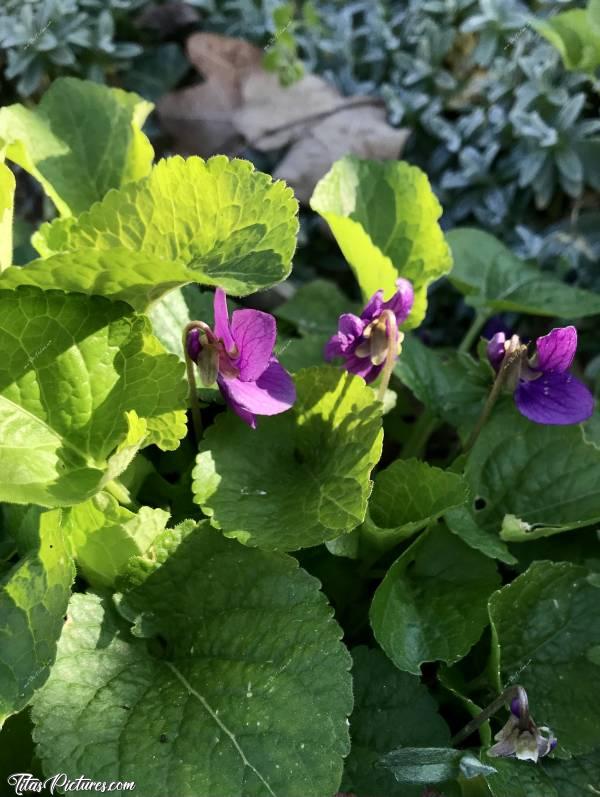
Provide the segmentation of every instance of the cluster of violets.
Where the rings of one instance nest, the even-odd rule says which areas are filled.
[[[229,320],[225,291],[217,288],[214,299],[214,330],[202,322],[193,322],[188,327],[186,343],[187,355],[198,367],[203,384],[208,387],[216,382],[224,398],[236,414],[254,429],[257,416],[279,414],[291,408],[297,398],[293,380],[274,355],[276,336],[276,319],[267,313],[251,309],[235,310]],[[488,357],[504,387],[512,391],[519,413],[537,423],[551,425],[576,424],[592,416],[594,405],[593,396],[586,386],[569,373],[577,349],[577,330],[572,326],[556,329],[537,339],[535,354],[529,357],[528,348],[516,335],[509,337],[500,331],[487,344]],[[324,358],[329,361],[340,358],[346,370],[361,377],[369,384],[379,377],[390,357],[395,359],[400,352],[403,334],[399,329],[411,312],[414,299],[413,287],[408,280],[401,278],[396,283],[396,292],[385,302],[382,289],[373,295],[359,316],[349,313],[340,315],[337,331],[325,346]]]
[[[225,292],[217,288],[214,299],[214,329],[201,321],[192,322],[186,329],[185,345],[188,362],[196,364],[205,387],[216,383],[228,404],[245,423],[255,429],[257,416],[279,414],[291,408],[297,399],[293,379],[275,357],[276,321],[272,315],[252,309],[238,309],[229,317]],[[491,397],[501,389],[512,390],[517,408],[522,415],[539,424],[560,425],[580,423],[590,417],[594,408],[594,399],[588,388],[569,373],[577,349],[577,332],[573,326],[551,329],[548,334],[537,339],[534,353],[530,356],[527,346],[515,335],[508,337],[501,332],[494,335],[487,345],[488,358],[497,375]],[[340,315],[337,331],[327,343],[324,353],[325,360],[341,359],[346,371],[362,377],[368,385],[382,375],[382,381],[389,379],[390,371],[385,369],[400,353],[403,335],[399,328],[408,318],[414,302],[414,290],[409,280],[398,279],[394,295],[385,302],[382,289],[373,295],[359,316],[349,313]],[[496,736],[489,755],[512,757],[536,761],[555,749],[556,740],[548,728],[537,726],[529,715],[525,691],[519,688],[520,697],[511,701],[509,721]]]

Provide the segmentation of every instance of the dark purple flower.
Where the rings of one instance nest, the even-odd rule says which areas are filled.
[[[214,304],[214,331],[204,324],[189,330],[186,343],[187,352],[191,360],[197,364],[204,384],[209,385],[216,381],[224,397],[235,413],[251,427],[256,428],[256,415],[275,415],[288,410],[296,400],[295,386],[291,377],[273,354],[276,338],[276,321],[270,314],[251,309],[234,310],[230,323],[225,292],[219,288],[215,291]]]
[[[580,423],[592,415],[594,408],[594,398],[586,386],[569,373],[577,347],[577,330],[572,326],[552,329],[548,334],[537,339],[535,354],[529,359],[527,349],[515,334],[509,340],[503,332],[498,333],[488,342],[487,351],[489,360],[496,371],[511,358],[512,362],[508,383],[514,390],[515,402],[520,413],[536,423],[551,425],[564,425]]]
[[[338,326],[338,332],[332,336],[325,348],[325,358],[328,362],[337,357],[343,358],[346,370],[364,378],[367,383],[373,382],[381,372],[387,357],[389,345],[393,345],[397,351],[403,339],[403,333],[397,332],[396,341],[390,341],[387,316],[384,311],[389,310],[394,314],[398,327],[406,320],[413,306],[414,294],[412,284],[404,278],[399,278],[396,283],[398,290],[388,301],[383,301],[383,291],[379,290],[372,296],[359,317],[350,313],[340,315]]]

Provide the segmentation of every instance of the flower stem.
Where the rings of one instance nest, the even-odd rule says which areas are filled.
[[[115,479],[104,485],[103,489],[114,497],[121,505],[130,505],[132,501],[129,491],[120,481]]]
[[[513,699],[519,699],[521,709],[519,719],[519,727],[523,730],[528,727],[529,719],[528,701],[526,692],[522,686],[511,686],[504,690],[497,698],[475,717],[460,731],[451,739],[451,743],[454,747],[466,739],[495,714],[505,705],[510,706]]]
[[[468,352],[471,348],[485,324],[490,317],[489,311],[485,310],[477,310],[471,324],[458,348],[458,352]]]
[[[398,356],[398,334],[397,320],[395,314],[389,310],[384,310],[380,316],[385,317],[388,343],[385,363],[381,375],[381,379],[378,391],[378,400],[383,402],[392,374],[395,362]]]
[[[186,367],[187,378],[189,389],[189,399],[191,411],[194,435],[197,444],[199,443],[202,435],[202,423],[195,376],[194,364],[189,356],[187,348],[187,338],[190,331],[199,326],[198,322],[190,322],[185,328],[183,333],[182,340],[183,349]]]
[[[403,447],[401,455],[403,459],[408,459],[413,457],[417,458],[421,457],[430,437],[440,425],[440,421],[429,409],[425,409],[413,425],[410,434]]]
[[[495,381],[489,394],[481,414],[476,424],[463,449],[463,453],[469,452],[477,440],[491,413],[501,393],[503,387],[514,363],[522,356],[520,351],[505,357],[499,370]]]
[[[433,414],[430,409],[425,408],[417,421],[413,426],[410,434],[402,450],[402,458],[407,459],[413,457],[420,458],[431,436],[443,422]],[[490,317],[490,313],[485,310],[478,310],[475,315],[470,326],[458,348],[458,352],[468,352],[472,346],[482,328]]]

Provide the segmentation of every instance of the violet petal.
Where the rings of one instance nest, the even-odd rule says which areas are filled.
[[[399,326],[405,321],[413,307],[414,299],[414,290],[411,282],[403,278],[399,278],[396,282],[397,290],[395,294],[387,301],[383,303],[382,309],[390,309],[396,315]]]
[[[506,336],[504,332],[498,332],[488,341],[487,348],[487,353],[488,359],[494,369],[498,371],[506,352],[505,348]]]
[[[514,395],[517,407],[523,416],[539,424],[560,425],[576,424],[584,421],[592,415],[594,408],[594,398],[586,386],[570,374],[546,372],[538,378],[531,381],[520,380]]]
[[[324,356],[327,361],[330,361],[336,357],[341,357],[351,353],[353,347],[357,340],[362,334],[367,324],[366,322],[353,314],[349,313],[340,315],[338,326],[338,332],[330,338],[324,349]]]
[[[548,334],[537,339],[537,360],[534,367],[544,371],[566,372],[570,367],[574,358],[577,346],[577,332],[574,326],[568,326],[563,328],[554,328]]]
[[[221,288],[217,288],[214,297],[214,330],[216,337],[222,340],[227,352],[231,352],[235,346],[234,340],[231,333],[227,304],[226,294]]]
[[[346,313],[339,316],[338,328],[340,333],[349,338],[357,338],[362,334],[367,324],[362,319],[351,313]]]
[[[361,318],[369,322],[378,317],[381,313],[383,305],[383,290],[378,290],[369,300],[361,313]]]
[[[276,325],[275,318],[271,315],[251,308],[233,311],[231,323],[231,332],[239,354],[235,362],[236,366],[239,370],[239,378],[243,381],[256,381],[269,365],[276,339]]]
[[[371,361],[370,357],[362,357],[352,354],[347,357],[344,367],[347,371],[364,379],[367,384],[372,383],[379,375],[383,368],[383,364],[378,365],[374,365]]]
[[[332,336],[324,347],[324,357],[326,361],[330,361],[337,357],[340,357],[344,355],[345,349],[347,344],[345,338],[338,333],[338,334]]]
[[[219,375],[218,383],[226,399],[238,415],[243,416],[238,410],[260,415],[274,415],[288,410],[293,404],[296,398],[295,386],[291,377],[274,357],[267,368],[256,382],[244,382],[238,379],[228,379]]]
[[[197,328],[193,328],[188,333],[186,341],[186,347],[188,356],[193,362],[197,362],[201,350],[200,335],[200,330]]]

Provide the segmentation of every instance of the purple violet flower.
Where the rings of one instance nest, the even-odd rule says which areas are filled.
[[[383,368],[387,357],[390,337],[386,315],[381,315],[388,309],[395,315],[398,327],[406,320],[413,306],[414,294],[412,284],[404,278],[399,278],[396,283],[398,290],[388,301],[383,302],[383,291],[379,290],[372,296],[359,317],[350,313],[342,314],[339,319],[337,333],[331,337],[326,346],[324,354],[328,362],[339,356],[344,359],[344,367],[348,371],[364,378],[367,384],[373,382],[378,376]],[[395,346],[398,351],[404,335],[398,331]]]
[[[527,355],[527,349],[515,334],[509,340],[503,332],[496,333],[488,343],[487,349],[488,359],[496,371],[506,362],[505,358],[513,357],[514,361],[507,382],[514,390],[515,403],[520,413],[538,424],[557,425],[575,424],[586,420],[592,415],[594,408],[594,398],[586,386],[569,373],[577,347],[577,330],[572,326],[562,328],[554,328],[548,334],[537,339],[535,354],[530,359]]]
[[[523,705],[517,696],[511,701],[509,718],[506,724],[494,737],[496,744],[487,752],[490,757],[508,757],[537,762],[540,758],[544,757],[554,750],[557,744],[557,740],[550,729],[545,726],[538,727],[530,716],[527,703]]]
[[[225,292],[217,287],[214,298],[214,332],[206,324],[191,328],[186,341],[188,357],[198,365],[203,384],[208,386],[216,381],[226,401],[237,415],[252,428],[256,428],[256,415],[275,415],[288,410],[296,400],[295,386],[291,377],[273,354],[276,338],[276,323],[273,315],[252,309],[242,309],[234,311],[230,322]]]

